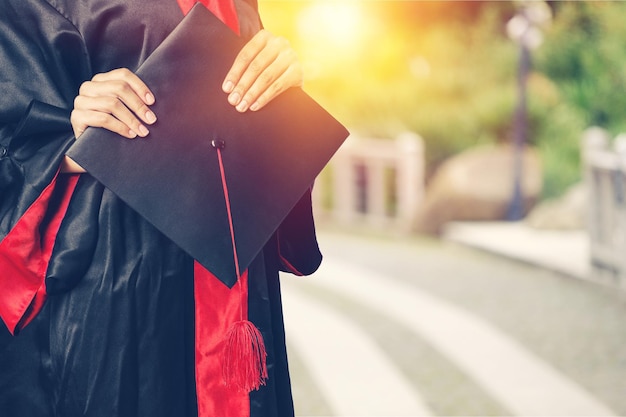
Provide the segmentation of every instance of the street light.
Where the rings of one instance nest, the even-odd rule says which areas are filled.
[[[523,155],[528,133],[527,124],[527,102],[526,85],[531,66],[531,59],[530,52],[541,44],[543,39],[541,28],[551,21],[551,10],[545,1],[538,0],[517,1],[518,7],[518,12],[507,24],[507,35],[518,44],[520,52],[517,81],[518,99],[514,116],[513,134],[514,138],[513,155],[513,194],[506,215],[507,220],[515,221],[523,219],[524,214],[524,205],[522,181],[523,175]]]

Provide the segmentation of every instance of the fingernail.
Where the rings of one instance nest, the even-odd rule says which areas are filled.
[[[227,80],[223,85],[223,91],[226,93],[231,93],[234,87],[234,84],[230,81]]]
[[[145,126],[141,125],[139,127],[139,132],[142,137],[144,137],[148,135],[149,133],[148,129]]]
[[[260,108],[260,104],[257,102],[253,103],[250,107],[251,112],[252,111],[256,111]]]
[[[155,98],[154,97],[151,93],[147,93],[145,97],[146,101],[146,104],[150,105],[154,103],[155,102]]]
[[[246,100],[242,100],[236,108],[239,112],[245,112],[247,109],[248,104]]]
[[[129,139],[133,139],[137,137],[137,133],[132,130],[129,130],[128,133],[130,137],[129,138]]]
[[[156,115],[151,111],[147,111],[145,115],[146,117],[147,122],[151,124],[155,122],[156,120]]]
[[[237,105],[239,102],[241,98],[241,96],[237,93],[235,92],[228,97],[228,100],[231,105]]]

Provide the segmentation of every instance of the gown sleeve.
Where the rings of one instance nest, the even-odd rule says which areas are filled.
[[[74,140],[69,117],[78,88],[89,72],[89,64],[82,39],[75,27],[45,0],[4,0],[0,6],[0,317],[13,335],[32,320],[41,308],[45,299],[45,275],[57,232],[77,181],[77,175],[59,174],[59,167],[66,150]]]
[[[278,253],[280,269],[298,276],[309,275],[316,271],[322,260],[322,255],[319,249],[315,229],[312,210],[311,195],[310,188],[302,197],[280,226],[276,234],[276,239],[278,243]]]

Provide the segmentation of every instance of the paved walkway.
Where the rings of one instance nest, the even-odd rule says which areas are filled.
[[[579,230],[566,230],[562,231],[534,229],[527,226],[522,222],[454,222],[447,225],[444,234],[444,239],[456,242],[529,263],[575,277],[589,280],[589,242],[585,231]]]
[[[558,265],[546,270],[435,241],[419,241],[324,233],[319,237],[326,256],[320,271],[308,278],[283,279],[285,314],[297,412],[302,416],[526,415],[531,416],[618,415],[626,410],[626,401],[620,400],[626,388],[626,355],[621,347],[626,343],[626,329],[621,320],[626,316],[624,303],[602,289],[582,281],[560,278]],[[473,233],[493,242],[515,240],[503,235],[503,228],[494,226],[491,230],[463,229],[465,239]],[[559,253],[557,241],[553,240],[546,248]],[[579,243],[569,250],[583,251],[585,246]],[[609,311],[598,311],[598,306],[608,304]],[[570,305],[573,311],[561,311],[561,305]],[[583,273],[569,268],[567,275]],[[580,317],[592,316],[588,325]]]
[[[308,365],[307,369],[332,409],[339,415],[356,416],[378,416],[382,415],[405,416],[428,416],[432,414],[417,391],[412,389],[411,382],[393,363],[375,341],[348,317],[299,291],[287,285],[287,295],[284,299],[284,306],[286,313],[286,329],[289,333],[292,344]],[[324,270],[317,277],[316,284],[333,282],[332,277],[334,273],[332,264],[327,263]]]

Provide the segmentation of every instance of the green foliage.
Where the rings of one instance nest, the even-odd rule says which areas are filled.
[[[566,103],[560,103],[553,106],[545,106],[547,111],[542,119],[538,121],[536,129],[537,135],[537,147],[542,158],[544,182],[543,187],[543,195],[547,198],[559,196],[570,186],[581,179],[580,155],[580,138],[583,130],[587,127],[584,122],[585,118],[581,112],[573,108]]]
[[[546,34],[546,40],[536,54],[536,68],[555,83],[559,96],[555,103],[541,104],[547,116],[537,121],[538,144],[544,161],[545,177],[545,196],[558,195],[566,187],[580,178],[580,138],[583,130],[592,125],[600,126],[616,134],[626,129],[626,95],[620,93],[626,89],[626,42],[626,27],[623,23],[626,16],[626,2],[557,2],[553,22]]]
[[[623,131],[626,126],[626,95],[620,93],[626,90],[626,41],[626,26],[624,22],[626,15],[626,2],[569,2],[557,5],[555,20],[547,39],[538,56],[538,67],[558,85],[566,102],[582,112],[588,125],[598,125],[616,133]]]
[[[626,128],[626,95],[622,94],[626,87],[626,72],[623,65],[626,60],[626,26],[623,21],[626,16],[626,2],[567,2],[559,5],[556,11],[556,17],[546,42],[539,56],[539,66],[558,86],[566,102],[577,109],[582,111],[587,125],[598,125],[616,133]]]

